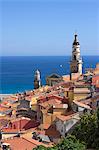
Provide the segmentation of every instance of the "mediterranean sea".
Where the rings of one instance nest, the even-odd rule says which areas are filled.
[[[12,93],[21,92],[27,90],[31,90],[35,87],[33,87],[34,73],[37,69],[39,69],[41,73],[41,76],[42,84],[46,84],[45,77],[53,73],[56,73],[62,75],[69,74],[70,56],[11,56],[7,57],[3,56],[4,57],[0,57],[0,94],[8,94]],[[85,69],[90,67],[95,68],[97,62],[98,64],[99,60],[99,56],[83,56],[83,72],[85,72]]]

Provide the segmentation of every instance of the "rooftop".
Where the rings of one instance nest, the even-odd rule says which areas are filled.
[[[91,109],[91,107],[86,104],[83,103],[78,101],[73,101],[75,104],[79,106],[84,108],[92,110]]]
[[[57,116],[57,118],[64,122],[65,121],[69,120],[73,118],[75,118],[79,119],[79,114],[77,113],[73,113],[69,115],[61,115]]]
[[[49,107],[50,106],[56,106],[57,104],[57,106],[61,104],[61,101],[60,101],[56,99],[53,99],[46,101],[43,103],[39,105],[45,108]],[[63,105],[63,104],[62,103],[62,105]]]
[[[31,150],[36,147],[37,147],[37,143],[36,145],[35,141],[32,142],[22,137],[20,138],[15,137],[11,139],[7,139],[2,142],[10,144],[11,149],[16,150],[27,150],[25,149],[30,150]]]

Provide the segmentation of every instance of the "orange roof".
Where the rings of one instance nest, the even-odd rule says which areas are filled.
[[[11,98],[10,96],[11,100],[16,100],[14,101],[18,100],[18,96],[11,96]]]
[[[46,96],[50,99],[56,98],[54,99],[62,100],[63,98],[64,97],[54,94],[55,95],[51,94]]]
[[[62,121],[66,121],[71,119],[72,117],[72,115],[66,116],[63,115],[59,115],[56,117]]]
[[[78,114],[79,113],[75,113],[71,114],[70,112],[70,115],[59,115],[56,117],[62,121],[66,121],[69,120]]]
[[[45,108],[49,106],[52,106],[56,104],[61,104],[61,101],[60,101],[56,99],[53,99],[49,100],[41,104],[39,104]]]
[[[4,111],[8,110],[8,108],[1,106],[0,107],[0,112],[6,112]]]
[[[34,143],[38,146],[38,145],[42,145],[46,147],[49,147],[50,146],[50,142],[49,144],[45,144],[36,140],[33,139],[29,140],[31,139],[28,140]]]
[[[81,107],[83,107],[87,109],[90,109],[91,110],[90,106],[87,105],[81,102],[75,101],[73,101],[74,103]]]
[[[89,104],[92,102],[96,102],[99,98],[99,93],[98,95],[94,95],[92,98],[86,99],[82,101],[81,102],[88,105]]]
[[[25,149],[30,150],[31,150],[36,147],[37,147],[37,143],[36,145],[35,141],[32,142],[22,137],[20,138],[15,137],[12,139],[3,140],[4,143],[6,143],[10,144],[11,149],[16,150],[27,150]]]
[[[63,76],[62,76],[64,81],[70,81],[70,75],[65,75]]]
[[[18,133],[19,132],[18,129],[5,128],[3,128],[2,131],[6,133]]]
[[[99,63],[97,63],[96,65],[96,69],[95,67],[94,72],[98,72],[99,74]]]
[[[78,93],[84,94],[85,92],[86,94],[90,93],[90,90],[87,88],[75,88],[74,91],[75,94]]]
[[[46,129],[48,129],[50,126],[50,124],[43,124],[43,128]]]
[[[92,85],[95,85],[98,89],[99,87],[99,74],[92,77]]]

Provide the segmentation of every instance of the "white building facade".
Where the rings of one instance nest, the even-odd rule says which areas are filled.
[[[56,123],[56,129],[60,132],[61,136],[65,137],[67,134],[76,123],[80,120],[79,113],[74,113],[76,114],[70,117],[66,116],[65,116],[63,120],[63,117],[57,117],[56,120],[55,125]],[[65,118],[66,118],[66,119],[65,120]]]
[[[34,89],[38,89],[41,85],[41,78],[40,71],[38,70],[35,71],[34,80]]]

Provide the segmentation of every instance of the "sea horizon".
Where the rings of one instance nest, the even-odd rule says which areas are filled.
[[[0,57],[66,57],[70,56],[71,58],[71,55],[4,55],[6,56],[2,55]],[[82,55],[82,57],[86,56],[91,57],[89,56],[93,57],[95,56],[98,57],[99,55]]]
[[[41,73],[41,77],[42,85],[45,85],[46,83],[46,77],[51,74],[54,73],[56,73],[60,75],[65,75],[70,73],[70,60],[71,56],[0,56],[0,72],[0,94],[11,94],[19,92],[23,92],[26,90],[33,90],[34,88],[33,84],[34,78],[34,74],[37,69],[39,69]],[[99,61],[99,57],[97,56],[82,56],[83,62],[83,73],[85,72],[86,68],[95,68],[96,65]]]

